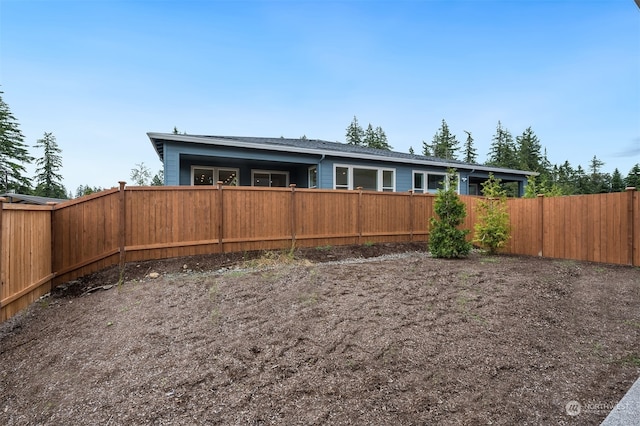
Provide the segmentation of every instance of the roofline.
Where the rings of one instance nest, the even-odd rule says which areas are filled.
[[[384,161],[407,164],[425,165],[468,170],[477,171],[496,172],[535,176],[540,174],[535,172],[465,163],[458,163],[443,161],[424,160],[415,158],[410,160],[405,158],[397,157],[389,157],[363,153],[346,152],[289,146],[256,143],[237,140],[222,139],[215,136],[201,136],[152,132],[148,132],[147,135],[152,142],[160,158],[162,159],[156,140],[166,140],[180,142],[186,142],[213,145],[220,145],[251,149],[257,149],[284,152],[294,152],[306,154],[321,155],[327,155],[330,151],[330,155],[336,157],[353,158],[365,160]]]

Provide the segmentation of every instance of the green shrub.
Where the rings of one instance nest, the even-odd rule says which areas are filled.
[[[428,247],[432,256],[440,258],[456,258],[463,257],[469,254],[472,246],[466,239],[469,230],[458,229],[466,216],[466,206],[460,199],[455,190],[455,171],[450,170],[447,176],[447,181],[451,183],[448,188],[440,188],[435,199],[434,209],[438,218],[434,217],[430,220],[431,228],[429,238]]]
[[[510,237],[510,230],[509,215],[506,203],[506,192],[500,184],[501,179],[497,179],[490,173],[489,179],[482,184],[482,192],[485,198],[477,202],[476,209],[478,216],[478,220],[474,227],[475,232],[473,241],[485,248],[492,254],[501,248],[505,246]]]

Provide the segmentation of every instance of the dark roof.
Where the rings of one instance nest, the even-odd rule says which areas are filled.
[[[372,160],[384,160],[409,164],[416,164],[499,172],[506,173],[514,173],[520,175],[537,175],[537,173],[482,165],[421,155],[412,154],[329,141],[314,139],[302,139],[255,137],[198,135],[154,133],[147,133],[161,161],[163,159],[164,141],[172,142],[195,143],[270,150],[329,155]]]
[[[53,198],[37,196],[20,194],[12,193],[7,193],[3,194],[0,194],[0,197],[3,197],[7,199],[9,203],[33,204],[36,205],[45,205],[50,202],[57,203],[63,202],[69,200],[63,199]]]

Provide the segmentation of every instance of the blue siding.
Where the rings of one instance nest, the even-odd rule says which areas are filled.
[[[405,192],[413,188],[413,171],[431,173],[445,173],[446,169],[442,167],[406,164],[387,161],[364,160],[308,154],[298,154],[291,152],[279,152],[217,146],[213,147],[191,143],[164,142],[164,171],[165,185],[191,185],[191,166],[225,167],[238,169],[240,186],[251,185],[251,171],[257,169],[289,172],[289,181],[301,188],[308,187],[308,168],[314,165],[318,166],[318,188],[334,189],[334,166],[337,164],[358,167],[369,167],[395,170],[395,192]],[[459,190],[461,194],[469,194],[470,183],[478,188],[480,182],[488,177],[488,172],[480,172],[473,170],[460,170]],[[496,176],[504,180],[513,180],[518,182],[520,194],[523,195],[527,177],[522,175],[500,174],[496,172]]]

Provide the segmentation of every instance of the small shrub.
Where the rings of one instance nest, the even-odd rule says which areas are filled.
[[[510,231],[509,214],[507,210],[506,199],[506,191],[500,186],[500,179],[496,179],[491,173],[489,179],[482,184],[482,192],[485,198],[479,201],[476,206],[476,210],[478,214],[478,221],[475,226],[474,242],[487,249],[492,255],[505,246],[510,237]]]
[[[473,246],[465,239],[470,230],[458,229],[466,216],[466,208],[464,203],[460,199],[455,190],[455,172],[450,170],[446,179],[451,183],[448,188],[439,188],[436,197],[434,207],[435,212],[438,218],[433,217],[430,221],[431,229],[429,237],[428,247],[432,256],[440,258],[458,258],[467,256]]]

